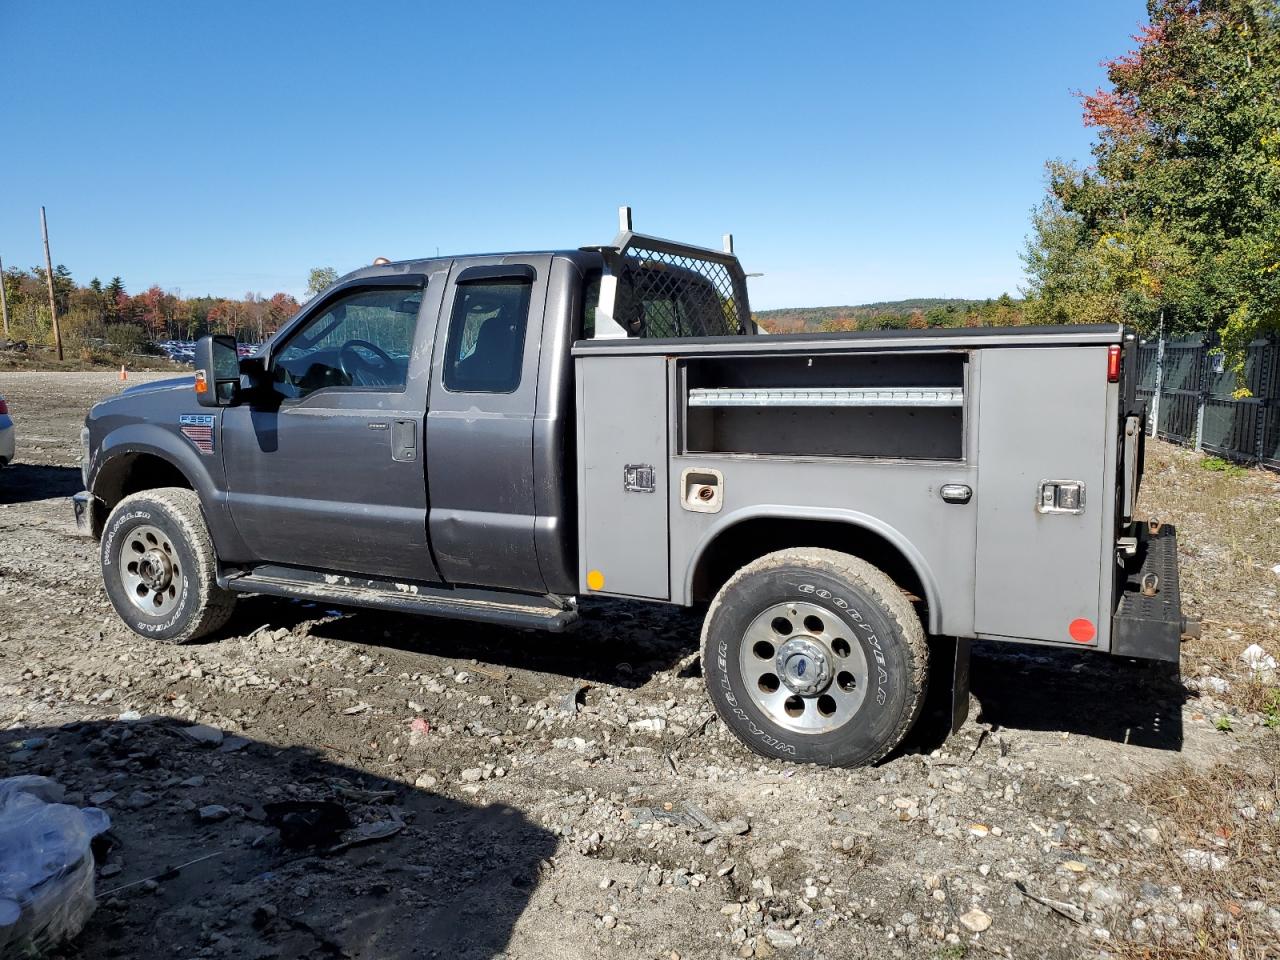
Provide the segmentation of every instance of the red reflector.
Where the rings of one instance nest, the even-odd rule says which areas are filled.
[[[4,398],[0,398],[0,415],[4,415],[8,414],[8,410],[7,403]]]
[[[1110,345],[1108,352],[1107,377],[1108,382],[1115,383],[1119,381],[1120,374],[1121,354],[1121,349],[1119,345]]]
[[[1072,621],[1069,626],[1068,631],[1071,638],[1078,643],[1089,643],[1096,637],[1096,629],[1092,622],[1086,619],[1081,618]]]

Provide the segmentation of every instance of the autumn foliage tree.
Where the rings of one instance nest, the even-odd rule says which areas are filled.
[[[1120,321],[1150,332],[1162,322],[1169,333],[1217,330],[1233,362],[1239,363],[1249,339],[1280,327],[1280,0],[1149,0],[1149,21],[1134,38],[1134,50],[1106,64],[1109,85],[1081,96],[1084,123],[1097,132],[1092,165],[1086,168],[1055,162],[1048,166],[1048,196],[1033,214],[1033,232],[1024,255],[1029,278],[1027,316],[1041,322]]]
[[[104,284],[96,277],[81,287],[63,264],[54,268],[54,290],[63,337],[69,348],[84,355],[98,351],[139,352],[158,340],[191,340],[207,332],[227,332],[251,341],[270,334],[297,312],[300,306],[293,296],[282,292],[266,297],[252,292],[243,298],[187,297],[154,285],[132,296],[119,276]],[[44,269],[37,267],[27,270],[7,267],[2,278],[10,312],[12,337],[34,343],[48,342],[51,329]]]

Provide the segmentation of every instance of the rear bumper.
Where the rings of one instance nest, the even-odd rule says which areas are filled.
[[[1139,530],[1137,554],[1126,564],[1125,583],[1113,616],[1111,653],[1120,656],[1179,662],[1181,638],[1188,627],[1182,614],[1179,585],[1176,529],[1169,525],[1162,525],[1154,532],[1144,525]]]

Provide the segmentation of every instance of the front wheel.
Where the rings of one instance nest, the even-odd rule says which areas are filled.
[[[216,580],[217,561],[196,493],[184,488],[160,488],[134,494],[121,500],[107,519],[101,543],[101,562],[105,589],[115,609],[128,626],[138,634],[166,643],[185,643],[222,627],[233,611],[234,595],[218,587]]]
[[[716,595],[704,623],[701,648],[704,677],[717,714],[749,748],[765,756],[835,766],[874,764],[893,750],[914,724],[924,699],[928,669],[928,648],[920,621],[905,596],[883,572],[856,557],[823,548],[796,548],[765,555],[737,572]]]

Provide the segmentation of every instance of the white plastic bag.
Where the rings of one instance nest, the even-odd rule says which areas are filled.
[[[111,827],[107,813],[95,808],[82,809],[62,803],[64,791],[60,785],[45,777],[25,776],[0,780],[0,957],[35,957],[78,932],[94,910],[94,863],[90,848],[91,839]]]

